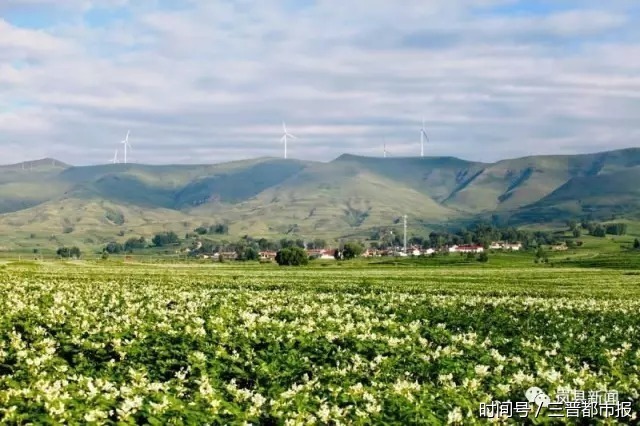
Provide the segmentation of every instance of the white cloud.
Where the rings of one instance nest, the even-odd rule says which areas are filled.
[[[69,19],[38,30],[12,25],[10,15],[0,22],[0,99],[0,156],[7,162],[24,160],[34,153],[46,154],[54,142],[63,161],[82,163],[107,161],[126,129],[131,128],[137,160],[158,164],[172,158],[218,161],[280,153],[279,134],[282,119],[301,137],[290,153],[302,159],[330,159],[344,152],[374,154],[385,138],[395,151],[409,154],[413,143],[417,154],[420,119],[426,117],[432,142],[426,151],[438,155],[452,155],[481,160],[536,153],[560,153],[612,149],[637,144],[634,118],[640,111],[640,40],[634,36],[637,15],[625,14],[625,1],[534,15],[477,12],[481,7],[513,3],[508,1],[406,1],[401,4],[380,0],[339,2],[319,0],[307,7],[273,0],[257,3],[239,2],[182,1],[179,8],[151,7],[152,2],[129,4],[125,1],[73,0],[48,6],[77,12]],[[83,12],[97,6],[118,11],[94,27],[78,20]],[[27,2],[4,2],[0,12],[28,6]],[[18,141],[30,149],[13,150],[1,141]],[[33,0],[28,4],[45,6],[46,0]]]

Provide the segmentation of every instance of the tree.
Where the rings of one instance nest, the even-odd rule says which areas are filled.
[[[640,241],[637,237],[634,241],[633,245],[634,249],[640,249]]]
[[[326,246],[326,242],[324,239],[320,239],[316,238],[310,243],[308,243],[308,248],[311,249],[324,249]]]
[[[284,238],[282,239],[281,239],[279,243],[281,248],[288,248],[295,247],[296,245],[296,241],[291,239]]]
[[[65,258],[72,258],[79,259],[81,255],[80,249],[75,246],[70,248],[65,247],[61,247],[57,249],[56,253],[58,257]]]
[[[569,229],[569,231],[575,231],[575,229],[577,229],[578,224],[576,220],[568,220],[567,223],[567,225]]]
[[[414,236],[410,238],[409,239],[409,244],[414,245],[415,245],[422,247],[425,243],[425,239],[422,237],[418,236]]]
[[[135,249],[142,249],[146,247],[146,239],[142,236],[138,238],[133,237],[128,239],[125,243],[124,246],[124,250],[128,252],[130,252],[134,250]]]
[[[545,251],[542,246],[538,246],[538,248],[536,252],[536,263],[541,262],[547,263],[548,262],[548,258]]]
[[[246,247],[243,252],[241,258],[242,260],[251,261],[256,261],[260,259],[259,251],[255,249],[257,248],[251,247]]]
[[[261,251],[276,251],[281,248],[278,242],[276,241],[271,241],[267,239],[263,238],[262,238],[257,241],[258,246]]]
[[[582,232],[580,228],[576,227],[575,227],[572,232],[573,236],[576,238],[582,237],[581,236]]]
[[[236,259],[240,261],[254,261],[259,260],[260,257],[257,243],[252,243],[248,245],[241,244],[236,247],[235,251],[237,255]]]
[[[217,225],[213,225],[210,227],[208,232],[211,234],[228,234],[228,225],[224,224],[215,224]]]
[[[287,247],[289,248],[284,248],[278,251],[275,258],[276,262],[281,266],[300,266],[308,264],[308,256],[305,250],[299,247]]]
[[[595,237],[605,237],[606,235],[606,231],[604,227],[603,228],[600,224],[596,224],[590,232],[591,235]]]
[[[152,242],[156,247],[162,247],[168,245],[176,244],[180,241],[178,236],[175,232],[171,231],[170,232],[162,233],[157,234],[153,237]]]
[[[477,261],[483,263],[484,263],[488,262],[489,258],[488,254],[485,252],[481,252],[478,256]]]
[[[362,254],[364,250],[363,246],[357,242],[348,242],[344,244],[342,252],[344,259],[352,259]]]
[[[194,230],[194,232],[200,235],[204,235],[207,234],[208,230],[206,227],[202,226],[200,226]]]
[[[109,254],[117,254],[121,253],[124,250],[123,245],[117,242],[110,242],[104,247],[103,251]]]
[[[605,226],[605,230],[606,234],[615,235],[622,235],[626,234],[627,230],[627,224],[625,223],[612,223]]]
[[[473,240],[474,235],[470,232],[466,231],[462,236],[465,245],[466,244],[470,244],[474,241]]]

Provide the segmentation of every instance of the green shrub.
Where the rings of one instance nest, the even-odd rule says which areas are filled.
[[[308,256],[305,250],[301,248],[297,247],[291,247],[282,249],[277,252],[275,260],[281,266],[302,266],[308,264]]]

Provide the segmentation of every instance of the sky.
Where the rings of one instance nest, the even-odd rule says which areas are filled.
[[[390,156],[420,156],[420,129],[424,118],[429,141],[424,145],[426,156],[452,156],[484,162],[530,155],[587,153],[640,145],[640,3],[634,0],[259,0],[0,0],[0,165],[48,157],[78,165],[107,163],[113,158],[130,129],[130,163],[210,163],[283,154],[282,121],[297,139],[288,141],[289,158],[328,161],[344,153],[382,157],[384,143]]]

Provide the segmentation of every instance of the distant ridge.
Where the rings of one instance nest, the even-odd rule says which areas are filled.
[[[67,168],[71,166],[59,160],[52,158],[41,158],[43,159],[24,161],[19,163],[0,165],[0,168],[18,168],[22,169],[24,167],[36,167],[49,166],[63,168]]]
[[[341,161],[365,160],[368,159],[374,161],[405,161],[409,160],[420,163],[435,161],[445,161],[481,164],[494,164],[511,161],[546,158],[575,158],[599,156],[620,156],[625,157],[628,153],[631,162],[636,160],[640,154],[640,147],[630,147],[620,149],[592,152],[588,153],[566,154],[540,154],[508,158],[492,162],[482,162],[474,160],[467,160],[452,156],[393,156],[385,158],[381,156],[369,156],[357,154],[344,153],[326,163]],[[281,157],[264,156],[247,159],[234,160],[218,163],[153,164],[130,162],[127,164],[132,165],[155,167],[159,167],[172,166],[197,167],[214,166],[224,164],[245,164],[248,162],[254,162],[275,161],[279,160],[288,161],[297,161],[319,163],[319,161],[299,160],[290,158],[285,160]],[[114,164],[109,163],[89,165],[81,165],[75,166],[53,158],[49,157],[35,160],[26,160],[22,162],[9,164],[0,164],[0,168],[5,167],[14,167],[32,163],[42,165],[55,163],[61,167],[94,167],[102,165],[109,166],[114,166]]]
[[[135,163],[73,166],[51,158],[0,166],[0,234],[20,241],[30,235],[65,238],[74,241],[94,241],[120,234],[124,237],[169,229],[183,233],[205,224],[226,223],[232,235],[273,236],[295,235],[334,238],[343,235],[366,235],[379,227],[393,226],[402,215],[408,214],[413,231],[496,217],[506,223],[519,224],[552,222],[581,217],[640,216],[640,147],[589,154],[528,156],[489,163],[464,160],[454,157],[372,157],[344,154],[327,163],[267,157],[214,164],[147,165]]]

